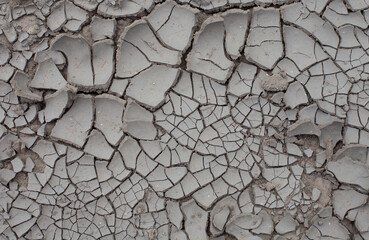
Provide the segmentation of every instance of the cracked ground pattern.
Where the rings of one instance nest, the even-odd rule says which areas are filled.
[[[369,240],[369,0],[35,0],[0,0],[0,239],[37,240],[79,239],[126,240],[134,239],[213,240],[349,240]]]

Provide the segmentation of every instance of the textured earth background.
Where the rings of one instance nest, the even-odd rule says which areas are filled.
[[[369,239],[369,0],[169,0],[0,0],[0,239],[102,239],[245,240],[298,240]]]

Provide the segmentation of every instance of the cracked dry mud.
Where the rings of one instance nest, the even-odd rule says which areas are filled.
[[[25,239],[29,240],[78,239],[127,240],[131,239],[216,240],[339,240],[369,240],[369,0],[53,0],[0,0],[0,239]]]

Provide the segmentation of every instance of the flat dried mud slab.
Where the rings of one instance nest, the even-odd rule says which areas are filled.
[[[264,240],[369,239],[369,0],[88,0],[0,0],[0,239],[103,239],[245,240]]]

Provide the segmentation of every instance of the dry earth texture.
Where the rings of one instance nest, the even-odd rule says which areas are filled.
[[[0,239],[42,240],[92,239],[113,240],[153,239],[192,240],[369,240],[369,234],[369,0],[62,0],[0,0]]]

